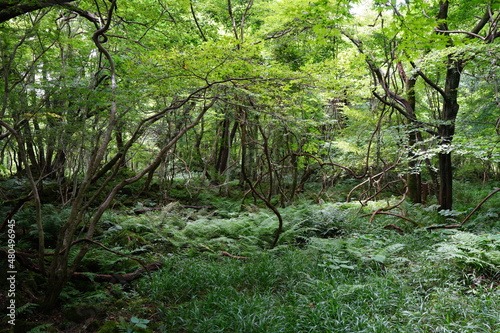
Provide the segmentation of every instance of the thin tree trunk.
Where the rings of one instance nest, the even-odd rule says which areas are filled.
[[[416,128],[412,128],[409,134],[408,141],[409,139],[409,172],[407,176],[408,198],[415,203],[422,203],[422,185],[421,174],[416,161],[415,160],[415,154],[413,150],[419,141],[419,133]],[[416,105],[415,86],[416,82],[416,77],[412,77],[406,81],[407,96],[410,107],[408,111],[416,120],[416,115],[415,111]],[[402,76],[406,78],[406,75]]]
[[[459,59],[453,59],[451,55],[449,58],[449,67],[447,71],[444,93],[444,100],[442,112],[442,119],[443,123],[439,126],[438,133],[440,139],[440,143],[442,151],[438,154],[439,168],[438,174],[439,176],[439,200],[440,210],[448,210],[452,209],[453,201],[453,173],[451,153],[451,145],[455,131],[455,121],[459,110],[458,97],[458,88],[460,83],[461,73],[465,64],[463,60]]]
[[[216,171],[220,176],[224,173],[227,168],[229,158],[230,142],[230,120],[226,117],[222,123],[223,128],[219,146],[218,156],[216,164]]]

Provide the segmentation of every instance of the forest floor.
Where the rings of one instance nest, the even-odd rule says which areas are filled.
[[[40,315],[37,304],[28,302],[19,310],[25,332],[333,332],[500,332],[500,198],[491,198],[463,228],[445,228],[441,226],[458,223],[490,189],[485,189],[461,200],[470,204],[453,211],[438,214],[436,205],[413,205],[405,203],[390,212],[406,216],[408,220],[385,214],[373,216],[372,213],[397,201],[394,197],[365,204],[354,202],[312,204],[310,200],[303,200],[292,206],[280,209],[285,223],[278,245],[270,250],[277,224],[276,217],[269,211],[251,204],[242,207],[239,202],[211,197],[190,208],[175,201],[156,209],[147,209],[144,203],[127,211],[109,212],[102,218],[99,242],[129,257],[121,257],[97,247],[85,259],[82,270],[113,274],[129,273],[140,267],[134,257],[146,264],[160,260],[162,267],[131,282],[114,283],[74,281],[62,292],[60,309],[50,316]],[[132,213],[141,209],[140,216]]]

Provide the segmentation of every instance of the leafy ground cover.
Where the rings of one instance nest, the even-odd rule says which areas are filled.
[[[131,258],[138,257],[144,262],[159,260],[164,263],[161,269],[130,283],[112,284],[72,282],[62,295],[64,304],[58,318],[36,317],[31,322],[30,332],[261,332],[500,332],[500,241],[499,198],[493,198],[462,229],[428,228],[435,225],[456,224],[473,208],[462,205],[455,211],[439,214],[435,205],[429,206],[404,204],[392,211],[395,215],[407,216],[409,220],[386,214],[373,217],[372,213],[397,201],[387,198],[362,206],[359,202],[311,204],[308,200],[281,210],[285,221],[284,229],[277,247],[269,250],[276,228],[276,217],[266,209],[251,205],[241,208],[239,203],[219,199],[190,208],[176,202],[140,215],[123,212],[108,212],[101,221],[99,243],[129,256],[123,258],[97,246],[84,261],[84,268],[90,271],[121,273],[133,271],[139,265]],[[21,314],[32,318],[37,309],[35,304],[29,303],[20,309]],[[464,200],[479,201],[486,191],[464,195]],[[397,225],[399,229],[386,227]]]

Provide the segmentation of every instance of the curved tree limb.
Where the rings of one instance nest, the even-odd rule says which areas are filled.
[[[69,3],[66,3],[61,6],[76,13],[82,17],[93,23],[97,30],[99,27],[99,18],[97,17],[92,13],[85,10],[81,9],[74,5]]]
[[[35,1],[26,0],[24,1],[8,1],[4,1],[0,1],[0,23],[5,22],[18,16],[41,9],[51,7],[58,5],[63,5],[68,4],[76,0],[57,0]]]
[[[393,213],[387,212],[387,211],[395,208],[400,206],[406,199],[406,196],[408,192],[408,187],[406,187],[406,190],[402,197],[400,201],[393,205],[378,209],[374,212],[371,215],[371,217],[369,223],[372,223],[374,219],[377,214],[382,214],[395,216],[406,220],[419,227],[418,223],[404,216]]]
[[[414,226],[419,227],[420,225],[415,221],[409,218],[402,215],[397,215],[399,214],[389,212],[381,211],[376,211],[372,217],[371,221],[375,216],[375,214],[380,214],[393,216],[398,217],[407,221],[413,224]]]
[[[400,235],[403,235],[404,233],[403,229],[400,227],[394,224],[390,224],[385,226],[384,225],[384,229],[393,229],[397,231]]]
[[[399,159],[397,160],[395,164],[389,166],[384,170],[372,176],[371,176],[359,184],[352,188],[347,197],[346,201],[349,202],[350,202],[352,193],[358,188],[362,186],[368,182],[370,182],[376,178],[376,177],[381,176],[390,170],[394,168],[398,165],[399,161]]]
[[[469,31],[455,30],[441,30],[437,28],[434,29],[434,30],[439,33],[448,34],[465,34],[471,37],[477,38],[483,40],[481,41],[485,41],[488,39],[484,37],[475,33]]]
[[[415,69],[417,74],[430,86],[435,90],[444,98],[446,98],[446,94],[444,90],[440,87],[433,81],[424,74],[421,70],[417,69],[418,68],[416,64],[412,61],[410,61],[410,63],[414,69]]]
[[[250,188],[252,193],[265,203],[265,204],[276,216],[278,220],[278,227],[275,233],[274,239],[270,247],[272,249],[277,245],[278,241],[283,229],[284,222],[282,217],[279,211],[276,206],[271,203],[270,198],[267,198],[256,189],[256,185],[261,180],[257,180],[257,183],[253,184],[246,173],[246,169],[244,163],[243,163],[241,167],[241,173],[244,180]],[[242,116],[240,122],[241,135],[242,157],[242,161],[245,161],[246,157],[247,134],[247,124],[246,113],[243,108],[241,111]],[[272,170],[268,170],[271,177],[272,177]]]

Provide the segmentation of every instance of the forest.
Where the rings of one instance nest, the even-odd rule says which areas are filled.
[[[500,0],[395,0],[0,0],[0,332],[292,332],[500,332]]]

